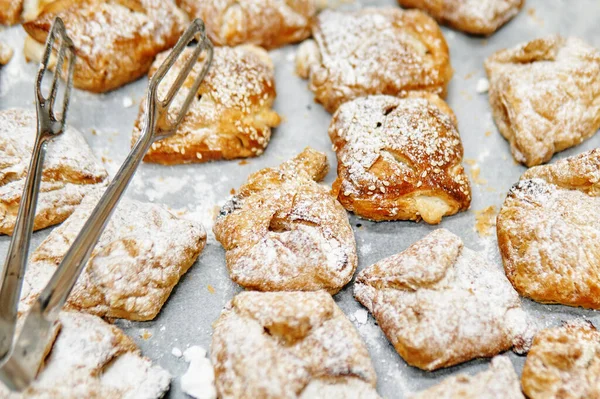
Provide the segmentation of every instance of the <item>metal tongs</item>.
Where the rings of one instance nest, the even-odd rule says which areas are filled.
[[[155,141],[172,135],[185,116],[212,62],[213,47],[206,35],[204,24],[200,19],[194,20],[150,81],[147,99],[145,119],[140,137],[113,180],[106,190],[47,285],[26,315],[20,335],[15,339],[18,311],[18,305],[27,259],[41,177],[43,159],[47,143],[64,131],[75,62],[75,51],[61,18],[56,18],[47,39],[45,51],[37,77],[35,90],[38,122],[36,139],[14,230],[5,265],[0,274],[0,380],[13,391],[23,391],[33,382],[56,335],[58,316],[80,274],[84,268],[108,221],[144,156]],[[197,45],[163,100],[158,98],[159,86],[188,45],[195,40]],[[188,78],[203,51],[207,53],[202,67],[177,113],[169,112],[174,99]],[[64,65],[65,59],[67,63],[63,107],[61,114],[54,113],[59,78],[65,71]],[[42,91],[44,76],[49,69],[51,61],[55,62],[53,78],[48,98],[43,96]],[[57,47],[57,54],[54,58],[52,49]]]

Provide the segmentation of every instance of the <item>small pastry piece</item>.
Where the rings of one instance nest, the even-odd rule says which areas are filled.
[[[67,127],[62,135],[49,142],[46,153],[34,225],[34,230],[42,229],[62,222],[71,214],[86,194],[96,187],[106,185],[107,174],[103,167],[96,161],[92,152],[83,138],[75,129]],[[24,186],[36,135],[37,123],[35,112],[21,109],[0,110],[0,234],[12,234]]]
[[[53,346],[43,365],[40,373],[34,383],[22,393],[12,393],[0,384],[0,399],[25,399],[62,398],[66,399],[87,398],[107,398],[116,399],[143,398],[148,399],[161,398],[169,388],[171,377],[168,372],[141,355],[134,341],[117,328],[94,316],[77,312],[62,312],[59,318],[61,327]]]
[[[327,173],[329,166],[325,155],[307,147],[301,154],[277,167],[264,169],[251,175],[245,185],[223,206],[213,228],[216,238],[226,250],[226,261],[232,280],[245,288],[263,291],[314,291],[323,289],[333,294],[337,292],[351,280],[357,265],[356,244],[345,210],[324,186],[317,184]]]
[[[433,92],[445,96],[447,85],[453,74],[447,44],[436,22],[425,14],[416,10],[405,11],[395,8],[369,8],[350,12],[327,10],[319,14],[313,29],[314,40],[305,41],[298,50],[297,61],[297,71],[300,76],[309,79],[309,87],[315,94],[315,100],[332,113],[343,103],[358,97],[374,94],[402,95],[406,91],[421,90]]]
[[[507,277],[519,293],[536,301],[600,309],[600,282],[597,277],[600,272],[600,221],[597,216],[600,208],[600,148],[559,161],[554,164],[530,168],[511,189],[500,211],[497,221],[498,241]]]
[[[179,6],[192,18],[201,18],[206,24],[208,35],[214,44],[220,46],[233,46],[241,44],[254,44],[269,49],[304,40],[311,35],[311,24],[317,12],[315,0],[176,0]]]
[[[502,26],[513,18],[517,14],[524,4],[526,0],[397,0],[402,7],[419,9],[428,13],[440,23],[471,34],[482,35],[491,35]]]
[[[505,356],[497,356],[492,359],[489,369],[472,376],[465,374],[460,374],[447,378],[440,383],[430,388],[415,395],[409,396],[409,399],[428,399],[432,398],[441,399],[499,399],[503,398],[512,399],[525,399],[521,391],[519,379],[509,358]]]
[[[485,66],[490,82],[489,96],[494,118],[500,132],[510,143],[513,155],[516,160],[528,166],[538,165],[549,161],[554,153],[576,145],[595,134],[600,126],[600,52],[579,39],[551,36],[532,41],[513,48],[496,52],[485,61]]]
[[[446,230],[440,228],[412,245],[406,250],[383,260],[358,273],[353,294],[374,316],[381,328],[397,351],[408,364],[429,371],[458,364],[476,358],[494,356],[514,346],[514,351],[525,352],[530,344],[534,329],[521,307],[519,296],[511,286],[501,270],[470,249],[464,248],[460,238]]]
[[[451,215],[469,208],[471,197],[470,184],[461,164],[463,149],[454,114],[443,100],[433,93],[420,93],[404,99],[381,95],[359,98],[343,104],[334,115],[328,131],[338,158],[338,177],[332,187],[343,207],[362,217],[373,220],[424,220],[428,223],[438,224],[443,216]]]
[[[21,12],[23,8],[23,0],[0,0],[0,25],[11,25],[15,24],[19,22],[21,17]]]
[[[546,329],[537,334],[525,362],[521,380],[525,394],[532,399],[584,399],[600,397],[600,334],[589,321],[581,320],[573,320],[565,323],[560,327]]]
[[[49,4],[58,0],[23,0],[23,10],[22,17],[24,21],[29,21],[33,20],[38,17],[44,8]]]
[[[5,65],[9,63],[12,58],[14,54],[14,50],[8,45],[4,43],[0,42],[0,65]]]
[[[158,205],[123,199],[117,207],[68,300],[67,307],[104,317],[144,321],[154,319],[180,278],[193,264],[205,245],[206,234],[201,225],[177,218]],[[25,277],[20,309],[23,313],[38,296],[47,283],[94,208],[100,196],[99,190],[86,198],[69,219],[51,233],[33,253]]]
[[[22,24],[28,35],[25,42],[25,56],[30,60],[39,61],[43,53],[45,41],[54,19],[60,16],[63,20],[68,34],[74,43],[77,55],[74,82],[75,87],[99,93],[110,91],[137,79],[147,73],[155,56],[159,53],[172,47],[178,40],[185,27],[186,19],[181,10],[176,7],[172,1],[158,0],[57,0],[45,6],[41,13],[36,19]]]
[[[259,47],[249,45],[231,48],[225,47],[215,48],[212,64],[185,118],[174,135],[154,143],[145,157],[145,161],[166,164],[175,164],[250,157],[261,155],[269,143],[272,128],[280,124],[280,116],[271,108],[276,96],[274,67],[268,53]],[[185,65],[193,50],[189,49],[178,60],[159,88],[159,98],[164,98],[166,90],[172,86],[179,72]],[[134,129],[132,144],[140,137],[145,108],[144,102]],[[204,64],[201,59],[196,65],[185,84],[190,87]],[[168,54],[164,53],[158,56],[150,71],[151,78]],[[183,95],[177,98],[171,107],[175,117],[181,107],[177,102],[186,99]],[[187,94],[187,90],[183,90],[182,94]]]
[[[217,390],[220,398],[329,398],[336,394],[346,398],[362,392],[361,398],[378,398],[375,390],[376,376],[367,349],[356,330],[326,291],[313,292],[280,292],[274,293],[244,292],[237,295],[226,307],[214,325],[211,349],[211,359],[214,366]]]

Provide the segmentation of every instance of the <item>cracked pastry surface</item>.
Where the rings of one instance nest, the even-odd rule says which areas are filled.
[[[401,95],[405,92],[416,90],[433,92],[445,96],[447,85],[453,74],[447,44],[437,23],[427,15],[417,10],[402,11],[396,8],[368,8],[357,11],[349,12],[326,10],[319,14],[313,27],[313,40],[307,40],[299,47],[296,61],[297,73],[302,77],[309,79],[309,88],[315,95],[315,100],[323,105],[331,114],[343,103],[358,97],[375,94]]]
[[[525,399],[521,391],[519,379],[509,358],[505,356],[497,356],[492,359],[488,369],[473,376],[466,374],[458,374],[445,379],[440,383],[430,388],[409,397],[409,399],[427,399],[431,398],[444,399],[497,399],[501,398],[520,399]]]
[[[532,41],[513,48],[499,51],[485,60],[485,68],[490,81],[489,97],[494,119],[501,134],[509,141],[514,158],[527,166],[535,166],[549,161],[555,153],[576,145],[595,134],[600,126],[600,52],[578,38],[563,38],[559,36],[550,36]]]
[[[193,264],[204,247],[207,235],[202,226],[196,223],[176,218],[169,211],[155,204],[145,203],[124,198],[117,207],[76,284],[65,307],[105,317],[144,321],[154,319],[180,278]],[[95,206],[101,194],[99,190],[86,198],[69,219],[51,233],[33,253],[25,277],[21,301],[20,312],[24,312],[36,299],[58,266]]]
[[[100,93],[110,91],[139,78],[147,73],[156,55],[174,46],[185,28],[186,18],[182,11],[178,9],[172,1],[158,0],[57,0],[45,6],[39,15],[34,20],[24,23],[23,26],[28,35],[25,45],[25,54],[28,59],[39,61],[43,53],[44,43],[55,17],[62,17],[67,31],[75,46],[77,57],[74,75],[74,87]]]
[[[205,21],[208,35],[214,44],[220,46],[233,46],[241,44],[254,44],[269,49],[304,40],[311,35],[311,25],[317,12],[316,0],[176,0],[179,6],[192,18],[200,18]]]
[[[255,46],[247,45],[235,47],[215,47],[212,64],[185,118],[174,135],[154,143],[144,159],[148,162],[171,164],[205,162],[215,160],[254,157],[262,154],[270,140],[272,128],[278,126],[281,120],[279,116],[272,108],[276,95],[274,67],[267,51]],[[193,51],[189,48],[178,60],[159,88],[158,98],[163,98]],[[138,139],[141,133],[145,104],[144,102],[134,129],[132,144]],[[186,81],[184,87],[191,87],[203,64],[203,55]],[[174,118],[184,101],[187,90],[182,90],[171,107]],[[149,75],[153,75],[166,57],[167,52],[158,56],[151,69]]]
[[[600,309],[600,283],[597,277],[600,270],[600,222],[596,216],[600,205],[600,148],[554,163],[529,169],[510,190],[498,216],[497,223],[498,241],[507,276],[519,293],[536,301]]]
[[[600,396],[600,334],[590,322],[585,320],[573,320],[565,323],[560,327],[546,329],[537,334],[525,362],[521,380],[525,394],[532,399],[573,399],[596,398]]]
[[[378,262],[358,273],[354,287],[354,297],[372,313],[383,331],[396,350],[408,364],[429,371],[458,364],[476,358],[494,356],[511,348],[518,352],[525,352],[528,348],[535,328],[521,308],[521,303],[518,295],[500,269],[489,263],[481,256],[464,246],[461,238],[443,229],[438,229],[410,246],[407,250]]]
[[[335,114],[329,128],[329,133],[338,161],[338,176],[332,188],[343,207],[362,217],[373,220],[424,220],[428,223],[438,224],[444,216],[469,209],[471,198],[470,184],[462,166],[463,148],[457,128],[455,116],[446,103],[435,94],[425,93],[414,93],[406,98],[379,95],[355,99],[342,105]]]
[[[0,0],[0,25],[11,25],[15,24],[19,22],[21,17],[21,12],[23,8],[23,0]]]
[[[516,16],[524,4],[526,0],[397,0],[402,7],[411,8],[416,8],[425,11],[441,23],[471,34],[484,35],[490,35],[506,23]]]
[[[60,330],[36,380],[28,389],[21,393],[11,393],[0,383],[0,398],[6,399],[35,398],[59,398],[70,399],[83,398],[98,399],[103,398],[126,399],[158,399],[166,393],[169,387],[171,377],[168,372],[141,355],[134,341],[117,328],[92,315],[76,312],[62,312],[59,318]]]
[[[34,223],[34,230],[42,229],[62,222],[72,213],[86,195],[96,187],[106,185],[107,173],[94,156],[91,150],[79,132],[67,126],[63,134],[48,143],[44,162],[41,182]],[[28,170],[37,129],[36,112],[22,109],[9,109],[0,111],[0,234],[12,234]]]
[[[346,212],[327,188],[318,184],[327,173],[329,167],[326,154],[308,148],[294,158],[277,167],[263,169],[251,175],[248,180],[222,208],[213,228],[217,240],[222,244],[226,252],[226,263],[232,280],[245,288],[263,291],[314,291],[323,289],[333,294],[337,292],[351,280],[357,265],[356,245]]]
[[[329,398],[336,394],[346,397],[378,398],[375,388],[376,376],[366,347],[355,328],[335,303],[330,295],[323,291],[315,292],[241,292],[225,308],[215,323],[211,347],[211,359],[215,369],[216,385],[220,398],[258,397],[263,398]]]

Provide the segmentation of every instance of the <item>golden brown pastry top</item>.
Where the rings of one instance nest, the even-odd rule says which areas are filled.
[[[596,277],[600,269],[600,250],[597,239],[600,228],[600,222],[596,216],[600,205],[600,148],[555,163],[529,169],[511,189],[499,214],[497,224],[498,240],[507,275],[520,294],[541,302],[554,302],[572,306],[581,306],[600,309],[600,283]]]
[[[511,399],[525,399],[521,391],[519,379],[511,362],[507,356],[496,356],[491,361],[490,367],[485,371],[479,373],[473,376],[466,374],[459,374],[446,378],[440,383],[415,395],[409,396],[409,399],[498,399],[502,398]]]
[[[162,397],[169,388],[171,377],[168,372],[141,355],[134,341],[117,328],[94,316],[77,312],[62,312],[59,318],[61,328],[41,371],[34,383],[22,393],[11,393],[0,383],[0,399],[46,399],[50,398],[73,399],[85,398],[92,399],[101,399],[105,398],[122,399],[134,397],[153,399]]]
[[[428,13],[441,23],[446,24],[462,31],[473,34],[485,35],[489,35],[493,33],[517,14],[524,4],[526,0],[397,0],[402,7],[417,8],[422,10]]]
[[[408,219],[417,220],[422,218],[429,223],[439,223],[444,215],[468,209],[471,198],[470,184],[462,166],[463,149],[454,114],[443,100],[436,95],[428,93],[413,93],[410,97],[402,99],[383,95],[360,98],[343,104],[335,114],[329,128],[329,134],[338,158],[338,177],[333,186],[342,205],[363,217],[378,220]]]
[[[360,389],[370,393],[370,397],[377,397],[375,390],[376,376],[367,349],[352,324],[326,292],[283,292],[273,293],[243,292],[232,299],[215,323],[211,348],[211,359],[214,365],[217,390],[221,398],[294,398],[303,397],[303,391],[319,392],[323,385],[336,385],[328,388],[347,395],[354,389]]]
[[[246,288],[267,291],[289,290],[302,291],[312,291],[324,289],[332,293],[338,292],[352,277],[357,266],[356,246],[353,233],[345,210],[326,188],[317,183],[327,174],[328,166],[326,155],[307,147],[301,154],[277,167],[264,169],[251,175],[248,180],[222,208],[213,228],[216,237],[226,250],[226,261],[232,280]]]
[[[538,165],[549,161],[553,154],[575,145],[595,134],[600,126],[600,52],[577,38],[563,38],[558,35],[537,39],[510,49],[498,51],[485,61],[485,66],[490,82],[489,95],[495,121],[501,133],[510,141],[512,153],[516,160],[528,166]]]
[[[255,44],[269,49],[300,41],[310,36],[312,22],[317,10],[314,0],[176,0],[180,7],[192,18],[201,18],[206,24],[208,35],[215,45],[224,46],[233,46],[241,44]]]
[[[520,352],[526,351],[533,335],[534,327],[522,308],[518,294],[511,286],[501,270],[470,249],[464,247],[462,239],[446,230],[440,229],[434,231],[402,252],[382,260],[360,272],[357,276],[354,288],[354,295],[374,316],[382,330],[398,352],[408,364],[429,371],[458,364],[479,357],[491,357],[514,346],[514,350]]]
[[[537,334],[525,362],[521,380],[525,394],[531,398],[560,399],[573,399],[596,398],[600,397],[600,386],[598,382],[600,374],[600,334],[590,322],[585,320],[573,320],[565,323],[560,327],[549,328]]]
[[[135,320],[150,320],[155,318],[174,287],[195,261],[205,245],[206,233],[200,224],[177,218],[165,209],[157,205],[127,199],[123,199],[117,207],[68,299],[67,307],[105,317]],[[51,233],[33,253],[25,277],[20,312],[24,312],[36,299],[60,263],[99,200],[101,192],[97,191],[87,196],[72,216]]]
[[[0,25],[11,25],[15,24],[19,22],[21,18],[21,12],[23,8],[23,0],[0,0]]]
[[[340,104],[354,98],[371,94],[399,95],[406,91],[417,90],[426,90],[445,96],[447,85],[453,73],[451,66],[447,44],[437,23],[425,14],[415,10],[405,11],[395,8],[367,8],[358,11],[348,12],[327,10],[319,14],[313,29],[314,41],[306,41],[300,48],[297,60],[297,68],[300,75],[310,79],[309,86],[314,93],[316,101],[320,103],[330,112],[334,112]]]
[[[39,43],[44,43],[55,17],[62,17],[68,34],[73,41],[76,49],[77,59],[74,81],[76,87],[96,92],[107,92],[142,76],[147,72],[155,56],[174,45],[185,28],[186,18],[172,1],[162,0],[58,0],[45,6],[41,13],[35,20],[26,22],[23,26],[31,38]],[[36,56],[37,51],[33,49],[27,55],[31,58]]]
[[[187,163],[255,156],[262,154],[269,142],[272,128],[280,124],[280,117],[272,108],[276,96],[274,66],[267,52],[261,48],[251,45],[215,48],[212,64],[190,107],[189,111],[174,135],[154,143],[145,158],[146,161],[168,164]],[[193,50],[189,49],[180,56],[171,71],[165,78],[159,88],[158,97],[163,98],[186,63]],[[205,55],[202,55],[183,87],[191,87],[202,67]],[[188,90],[182,90],[171,106],[172,116],[176,117]],[[139,137],[145,112],[145,102],[140,109],[140,113],[133,134],[133,144]],[[151,78],[167,56],[166,51],[157,57],[149,73]]]

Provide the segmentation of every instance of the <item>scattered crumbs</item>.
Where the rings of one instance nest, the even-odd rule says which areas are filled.
[[[535,8],[532,7],[527,9],[527,14],[533,22],[534,22],[542,26],[544,25],[543,21],[537,14]]]
[[[475,225],[475,229],[479,235],[483,237],[491,235],[490,229],[496,225],[496,206],[490,206],[483,209],[475,212],[476,221]]]
[[[143,340],[147,340],[151,338],[152,337],[152,333],[151,333],[147,330],[143,330],[140,336]]]
[[[171,353],[174,356],[178,358],[181,358],[183,356],[183,352],[178,348],[177,347],[173,347]]]
[[[476,73],[472,71],[472,72],[467,73],[464,77],[465,80],[467,80],[474,76],[475,74]]]
[[[184,393],[196,399],[216,399],[217,397],[214,372],[213,367],[210,361],[206,356],[207,352],[202,348],[198,346],[192,346],[183,353],[184,360],[189,363],[189,367],[185,374],[181,377],[181,387]]]
[[[98,131],[95,129],[91,129],[91,134],[96,136],[99,135]]]
[[[207,284],[207,290],[208,290],[210,294],[214,294],[216,292],[214,287],[213,286],[209,284],[208,286]]]
[[[244,160],[239,161],[238,164],[239,165],[247,165],[249,163],[246,159],[242,159]]]
[[[368,312],[364,309],[358,309],[354,314],[354,318],[358,324],[362,325],[366,323],[368,318]]]
[[[134,103],[132,98],[128,96],[125,96],[123,99],[123,107],[128,108],[132,107]]]
[[[486,191],[489,192],[496,192],[496,189],[494,187],[488,186],[487,188],[486,186]]]
[[[473,166],[477,164],[477,161],[473,159],[467,158],[465,158],[464,160],[464,164],[465,163],[470,166]]]
[[[479,78],[476,85],[476,92],[480,94],[487,93],[489,89],[490,85],[488,79],[484,78]]]
[[[488,137],[490,137],[492,134],[492,132],[488,130],[488,131],[485,132],[485,136]]]
[[[483,185],[487,184],[487,180],[480,178],[481,169],[476,160],[470,159],[465,159],[464,161],[469,167],[473,182],[479,185]]]
[[[101,156],[101,161],[104,163],[109,163],[113,161],[105,156]]]
[[[235,195],[236,193],[235,187],[234,189],[233,187],[230,191],[231,196],[232,195]]]
[[[461,90],[460,93],[463,98],[467,101],[468,101],[472,100],[472,95],[468,92],[465,90]]]

